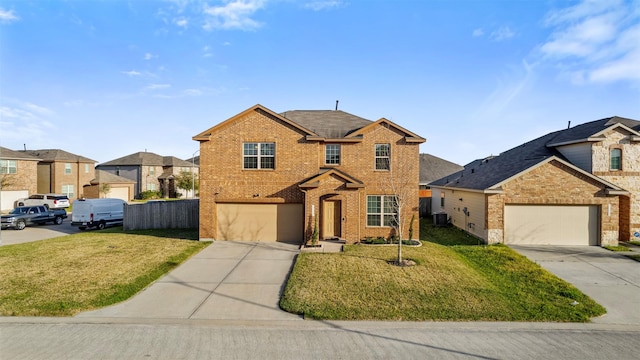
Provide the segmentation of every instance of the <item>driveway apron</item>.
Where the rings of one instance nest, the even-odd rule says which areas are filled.
[[[267,320],[300,320],[299,316],[282,311],[279,307],[279,299],[299,249],[297,245],[281,243],[238,242],[232,241],[217,241],[127,301],[98,310],[81,313],[76,317],[179,319]]]
[[[587,295],[606,308],[608,314],[591,320],[595,323],[610,324],[640,324],[640,311],[637,306],[640,302],[640,263],[628,258],[623,255],[595,246],[564,247],[554,246],[511,246],[512,248],[560,278],[570,283]]]

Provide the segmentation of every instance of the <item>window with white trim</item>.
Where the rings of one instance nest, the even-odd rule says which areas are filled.
[[[397,213],[397,205],[396,196],[390,195],[367,195],[367,226],[381,226],[390,227],[394,225]]]
[[[326,144],[325,147],[325,164],[328,165],[340,165],[341,148],[340,144]]]
[[[62,185],[62,194],[66,195],[70,199],[75,197],[74,190],[74,185]]]
[[[72,168],[71,163],[65,163],[65,168],[64,173],[67,174],[71,174],[72,172]]]
[[[275,169],[275,143],[243,143],[243,169]]]
[[[610,170],[622,170],[622,149],[618,148],[612,148],[610,151]]]
[[[156,191],[156,184],[154,183],[147,183],[147,190],[154,191]]]
[[[375,170],[390,170],[390,144],[375,144]]]
[[[87,173],[89,173],[89,164],[85,164],[84,168],[85,166],[85,168],[84,172]]]
[[[155,174],[155,166],[150,166],[149,169],[149,174],[150,176],[154,176]]]
[[[17,161],[15,160],[0,160],[0,173],[3,174],[16,174],[17,172]]]

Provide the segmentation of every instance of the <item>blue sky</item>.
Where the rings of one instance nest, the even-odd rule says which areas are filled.
[[[0,145],[16,150],[58,148],[104,162],[142,150],[189,159],[199,148],[191,137],[257,103],[279,112],[290,110],[333,109],[337,99],[341,110],[372,120],[385,117],[428,139],[420,150],[460,164],[500,152],[554,130],[614,115],[640,119],[640,1],[351,1],[331,0],[123,1],[1,1],[0,6]]]

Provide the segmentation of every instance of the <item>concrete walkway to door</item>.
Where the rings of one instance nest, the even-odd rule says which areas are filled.
[[[613,252],[597,246],[522,246],[509,245],[515,250],[562,279],[570,283],[587,295],[606,308],[607,312],[604,316],[592,319],[593,323],[610,324],[640,324],[640,262],[630,259],[619,253]]]
[[[299,249],[299,245],[280,243],[217,241],[197,254],[132,298],[124,302],[98,310],[81,313],[76,317],[93,318],[137,318],[160,319],[270,320],[301,320],[300,316],[282,311],[279,307],[279,298]]]

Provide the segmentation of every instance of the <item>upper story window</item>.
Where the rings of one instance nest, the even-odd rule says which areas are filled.
[[[87,173],[89,173],[89,164],[85,164],[84,168],[85,166],[85,168],[84,172]]]
[[[17,172],[17,161],[15,160],[0,160],[0,173],[3,174],[16,174]]]
[[[341,148],[340,144],[326,144],[325,147],[325,164],[330,165],[340,165]]]
[[[390,170],[390,144],[375,144],[375,170]]]
[[[149,169],[149,174],[150,176],[154,176],[155,174],[155,168],[154,166],[150,166]]]
[[[618,148],[612,148],[610,151],[610,170],[622,170],[622,149]]]
[[[71,163],[65,163],[65,174],[71,174],[72,172],[72,170]]]
[[[275,143],[243,143],[243,169],[275,169]]]

